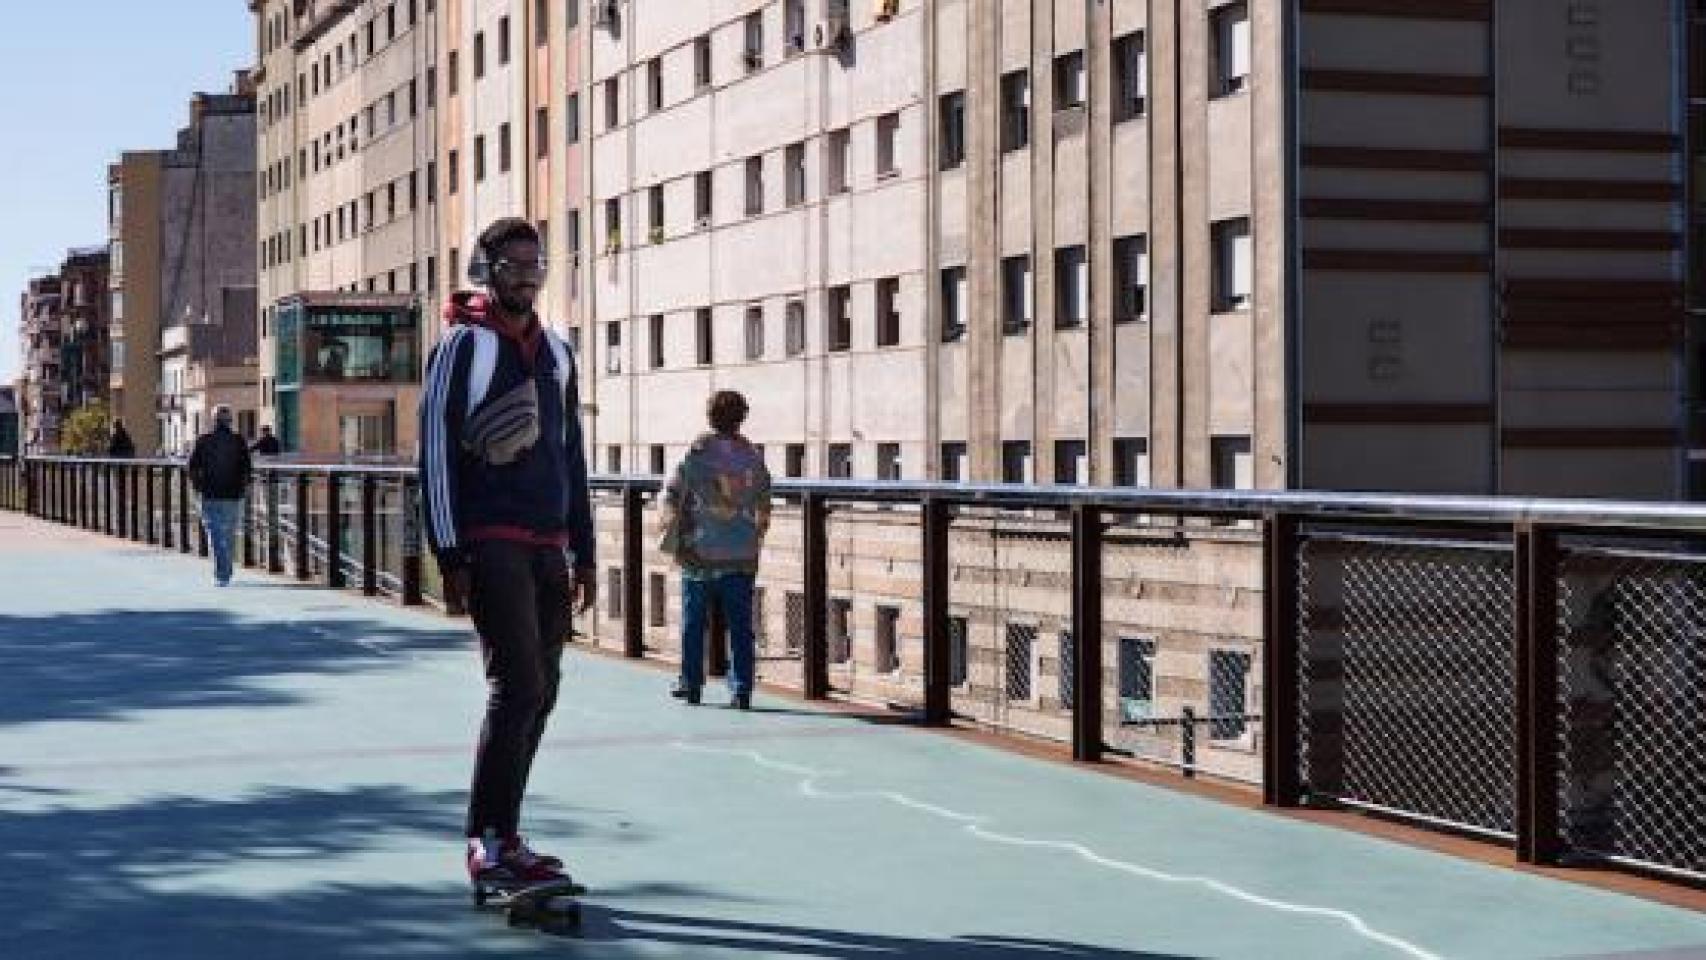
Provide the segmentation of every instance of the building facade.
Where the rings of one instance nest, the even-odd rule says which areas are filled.
[[[64,326],[61,369],[64,405],[67,411],[98,404],[106,407],[110,398],[111,358],[110,323],[111,319],[110,262],[107,245],[70,250],[60,272]]]
[[[278,335],[280,312],[307,301],[336,302],[338,293],[385,301],[380,314],[393,319],[392,299],[409,304],[407,327],[415,339],[406,354],[419,357],[419,313],[438,285],[439,175],[437,167],[438,5],[431,0],[337,1],[256,0],[258,130],[250,151],[257,157],[260,331],[260,420],[275,426],[287,452],[322,456],[410,454],[414,450],[420,370],[379,349],[404,328],[392,324],[383,338],[361,337],[341,343],[349,363],[286,370],[282,359],[299,357],[303,342],[283,343]]]
[[[169,453],[186,452],[200,433],[212,426],[210,391],[217,385],[232,399],[243,399],[233,407],[241,421],[253,431],[259,394],[256,310],[256,264],[251,243],[256,234],[255,98],[251,77],[245,71],[228,94],[197,94],[191,101],[190,124],[179,132],[177,147],[161,156],[159,233],[160,297],[158,414],[161,446]],[[238,386],[245,382],[256,391],[246,396]]]
[[[0,458],[15,458],[21,453],[19,417],[16,388],[12,386],[0,386]]]
[[[57,275],[47,275],[30,279],[20,297],[20,350],[22,365],[17,400],[24,453],[55,453],[59,451],[60,433],[65,413],[62,356],[64,333],[61,280]]]
[[[108,170],[111,315],[110,395],[113,415],[124,421],[140,455],[162,451],[159,400],[161,386],[159,353],[162,299],[161,238],[164,151],[128,151]]]

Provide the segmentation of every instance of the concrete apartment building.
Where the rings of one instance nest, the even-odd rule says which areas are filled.
[[[23,448],[26,453],[55,453],[59,451],[60,430],[65,413],[62,368],[64,329],[62,286],[59,275],[54,274],[31,278],[20,296],[20,357],[22,366],[17,397]]]
[[[110,300],[108,292],[108,251],[103,246],[70,250],[57,272],[30,280],[20,299],[21,375],[14,402],[21,439],[26,452],[60,452],[64,420],[78,408],[108,401]]]
[[[110,275],[108,247],[101,246],[69,250],[60,270],[62,325],[61,374],[63,406],[68,412],[93,404],[105,404],[109,400],[111,299],[109,291]]]
[[[287,451],[318,456],[376,456],[413,453],[420,373],[422,311],[438,285],[439,175],[437,167],[438,9],[433,0],[252,0],[257,42],[258,134],[250,149],[258,158],[261,420],[276,427]]]
[[[176,147],[160,156],[158,243],[160,274],[158,361],[159,365],[158,413],[161,447],[172,454],[188,451],[198,434],[211,427],[213,405],[232,404],[241,427],[255,431],[259,381],[256,342],[256,265],[252,246],[256,231],[255,97],[251,77],[244,71],[227,94],[200,93],[190,101],[190,124],[179,132]]]
[[[162,297],[161,245],[163,165],[165,151],[126,151],[108,170],[111,319],[110,391],[112,415],[124,421],[140,455],[162,450],[158,402],[160,382],[159,346]]]

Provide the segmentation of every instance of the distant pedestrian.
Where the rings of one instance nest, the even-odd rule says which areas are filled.
[[[258,438],[251,448],[251,453],[257,456],[278,456],[281,452],[281,445],[270,426],[263,425],[259,429],[260,433]]]
[[[222,405],[215,409],[213,430],[201,436],[196,442],[188,466],[191,482],[201,499],[201,516],[214,557],[216,582],[222,587],[229,585],[233,572],[232,558],[236,527],[243,498],[250,482],[252,467],[248,449],[243,441],[232,429],[232,410]]]
[[[122,419],[114,419],[106,456],[111,458],[126,459],[134,458],[136,453],[134,441],[128,433]]]
[[[712,603],[722,612],[728,631],[731,666],[729,678],[732,707],[750,709],[754,680],[753,593],[762,544],[769,527],[771,478],[761,453],[740,431],[750,409],[740,392],[721,391],[711,397],[706,411],[713,431],[697,439],[676,470],[666,492],[666,530],[663,549],[674,556],[682,572],[683,601],[681,674],[671,694],[694,705],[700,702],[704,676],[705,633]]]

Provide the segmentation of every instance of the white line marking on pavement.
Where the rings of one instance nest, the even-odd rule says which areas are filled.
[[[745,758],[763,767],[799,776],[798,792],[807,797],[836,801],[881,799],[960,824],[965,831],[983,841],[1020,847],[1053,849],[1072,853],[1086,862],[1133,876],[1166,883],[1201,886],[1231,898],[1276,911],[1338,920],[1362,937],[1419,960],[1441,960],[1440,956],[1410,942],[1374,929],[1358,915],[1344,910],[1271,899],[1211,877],[1175,874],[1104,856],[1078,842],[1021,837],[995,832],[984,827],[991,819],[931,804],[891,790],[874,790],[843,792],[825,790],[817,785],[816,780],[845,775],[838,771],[826,771],[775,760],[751,750],[723,748],[678,741],[671,745],[679,750]]]

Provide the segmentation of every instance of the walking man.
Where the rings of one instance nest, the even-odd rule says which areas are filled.
[[[252,467],[247,447],[232,429],[232,412],[229,406],[220,405],[214,412],[214,428],[197,439],[188,466],[191,481],[200,498],[202,520],[214,557],[216,581],[220,587],[228,586],[233,574],[233,549],[242,500],[250,482]]]
[[[682,572],[683,605],[681,674],[672,694],[694,705],[700,702],[704,676],[704,645],[710,605],[715,604],[723,614],[729,634],[731,707],[750,710],[754,678],[753,590],[762,544],[769,527],[771,479],[762,454],[739,432],[749,412],[746,399],[736,391],[720,391],[711,397],[706,411],[712,432],[699,437],[677,468],[666,492],[665,551],[673,553]]]
[[[281,446],[279,441],[270,426],[262,425],[259,429],[259,437],[250,449],[253,454],[259,456],[278,456],[281,452]]]
[[[127,430],[122,419],[114,419],[107,452],[108,457],[120,459],[134,458],[136,453],[134,442]]]
[[[451,327],[430,358],[421,412],[422,468],[426,525],[452,613],[471,612],[483,655],[488,698],[477,751],[466,821],[467,867],[474,883],[536,882],[564,876],[562,860],[532,851],[519,831],[520,812],[532,764],[556,699],[573,601],[583,613],[595,600],[593,524],[580,424],[575,358],[566,344],[539,321],[532,308],[547,273],[539,236],[526,220],[507,218],[493,223],[479,238],[469,264],[469,278],[488,292],[455,294],[445,312]]]

